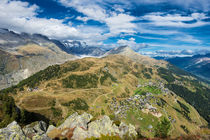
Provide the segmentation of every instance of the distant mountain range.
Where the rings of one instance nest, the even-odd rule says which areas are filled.
[[[98,47],[88,46],[85,42],[75,41],[63,41],[50,39],[46,36],[39,34],[18,33],[5,29],[0,28],[0,89],[16,84],[20,81],[37,72],[51,65],[63,63],[68,60],[79,58],[81,56],[100,56],[106,53],[104,51]]]
[[[139,54],[132,51],[130,47],[124,46],[119,47],[111,50],[110,51],[101,49],[100,47],[88,46],[85,42],[64,40],[65,41],[50,39],[46,36],[39,34],[16,33],[7,29],[0,29],[0,89],[16,84],[21,80],[25,79],[32,74],[47,67],[48,66],[59,63],[59,64],[71,59],[76,59],[80,57],[87,56],[102,57],[111,54],[122,54],[128,56],[134,60],[142,63],[143,64],[159,65],[165,61],[157,61],[148,57],[141,55],[141,58],[139,58]],[[178,57],[172,58],[160,57],[156,57],[156,59],[162,59],[167,61],[181,68],[198,76],[207,80],[210,80],[210,53],[205,55],[196,55],[192,57]]]
[[[6,29],[0,29],[0,89],[16,84],[20,81],[37,72],[51,65],[63,63],[68,60],[75,59],[76,57],[75,55],[69,54],[61,49],[55,44],[47,37],[39,34],[32,34],[23,33],[19,34],[12,31],[10,31]]]
[[[94,56],[100,56],[106,53],[105,52],[105,51],[100,48],[101,47],[88,46],[85,42],[75,41],[62,41],[62,42],[55,40],[52,41],[64,51],[71,54],[76,55],[83,56],[81,55]]]
[[[203,55],[195,55],[191,57],[179,57],[169,58],[161,57],[155,59],[162,59],[167,61],[183,69],[200,77],[209,81],[210,81],[210,53]]]

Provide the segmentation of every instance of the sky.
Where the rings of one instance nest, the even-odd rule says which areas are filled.
[[[49,38],[61,40],[77,40],[86,42],[90,46],[96,46],[107,49],[123,45],[127,45],[139,53],[151,56],[190,56],[196,54],[210,52],[210,0],[0,0],[0,28],[6,28],[16,32],[39,33],[48,36]]]

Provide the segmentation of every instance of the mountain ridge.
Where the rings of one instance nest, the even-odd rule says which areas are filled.
[[[180,68],[192,73],[198,76],[199,77],[200,77],[209,81],[210,81],[210,72],[209,74],[210,68],[210,54],[204,54],[206,55],[199,54],[201,55],[195,55],[191,57],[179,57],[164,59],[167,61],[175,65]]]

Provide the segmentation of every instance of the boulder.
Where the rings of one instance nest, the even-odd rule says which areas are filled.
[[[93,118],[92,115],[85,113],[81,114],[83,115],[78,115],[78,113],[75,113],[73,114],[66,119],[63,124],[61,124],[58,128],[58,129],[73,128],[79,127],[84,129],[88,129],[87,128],[88,121],[89,123],[92,118]]]
[[[76,127],[74,130],[73,135],[71,139],[74,140],[85,140],[83,139],[87,138],[88,134],[88,132],[83,129],[79,127]]]
[[[50,133],[52,130],[56,129],[56,127],[52,125],[49,125],[48,129],[47,130],[46,134]]]
[[[11,123],[5,128],[0,129],[0,139],[3,140],[31,140],[25,136],[21,128],[17,123],[18,122],[14,121]]]
[[[119,135],[122,139],[124,135],[130,135],[128,136],[133,137],[137,136],[137,133],[135,129],[135,126],[131,125],[132,124],[127,125],[124,123],[122,121],[119,127],[119,131],[120,131]]]
[[[50,138],[45,134],[39,135],[41,134],[37,134],[31,138],[33,139],[31,140],[51,140],[51,138]]]
[[[91,122],[88,126],[88,137],[92,137],[91,136],[95,137],[99,137],[102,135],[100,134],[107,135],[115,135],[120,132],[119,131],[119,130],[117,126],[115,125],[113,125],[113,121],[111,121],[109,117],[105,115],[104,117],[99,120],[93,121],[95,122]]]
[[[47,124],[45,122],[41,121],[37,122],[35,122],[25,126],[23,129],[24,134],[29,138],[32,139],[40,140],[45,139],[47,139],[46,134],[47,128]]]
[[[46,135],[45,131],[47,130],[47,125],[46,123],[42,121],[38,122],[35,122],[31,124],[27,125],[22,129],[21,128],[17,123],[18,122],[14,121],[11,123],[5,128],[0,129],[0,139],[3,140],[52,140]]]

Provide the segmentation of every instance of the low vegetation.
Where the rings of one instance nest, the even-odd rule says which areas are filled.
[[[134,94],[146,95],[146,93],[159,94],[161,93],[161,90],[155,86],[143,86],[145,87],[141,87],[134,91],[136,93]]]
[[[189,103],[196,108],[196,109],[210,124],[210,112],[209,108],[210,98],[210,89],[206,88],[201,88],[203,87],[201,84],[199,90],[198,87],[196,92],[194,92],[190,91],[190,90],[183,86],[175,84],[167,84],[167,87],[179,96],[183,98]]]
[[[99,138],[93,137],[84,139],[87,140],[123,140],[118,136],[113,136],[105,135],[101,135],[101,137]]]
[[[74,111],[78,110],[82,110],[86,111],[90,108],[89,107],[85,100],[81,99],[82,98],[79,98],[75,99],[66,103],[61,104],[64,106],[72,107],[72,109],[76,110]]]
[[[173,75],[170,71],[166,69],[161,67],[161,68],[158,69],[158,75],[162,78],[166,80],[166,81],[170,83],[175,81],[175,77]]]
[[[101,85],[103,85],[105,81],[109,78],[112,80],[110,81],[117,82],[117,79],[110,74],[110,73],[106,71],[107,72],[103,71],[102,74],[103,72],[103,76],[101,76],[100,81]]]
[[[77,75],[73,74],[67,77],[67,78],[62,80],[63,87],[66,88],[96,88],[98,83],[98,76],[95,74],[91,74]]]
[[[7,126],[10,123],[15,120],[19,123],[24,125],[36,121],[43,120],[47,122],[49,122],[49,120],[43,116],[42,115],[31,112],[29,112],[23,109],[19,109],[15,104],[15,103],[14,99],[6,94],[0,94],[0,104],[1,102],[0,111],[0,120],[1,120],[0,124],[0,128]]]
[[[155,135],[156,137],[165,138],[168,136],[169,131],[171,127],[170,121],[169,121],[165,118],[160,122],[159,122],[155,129]]]

